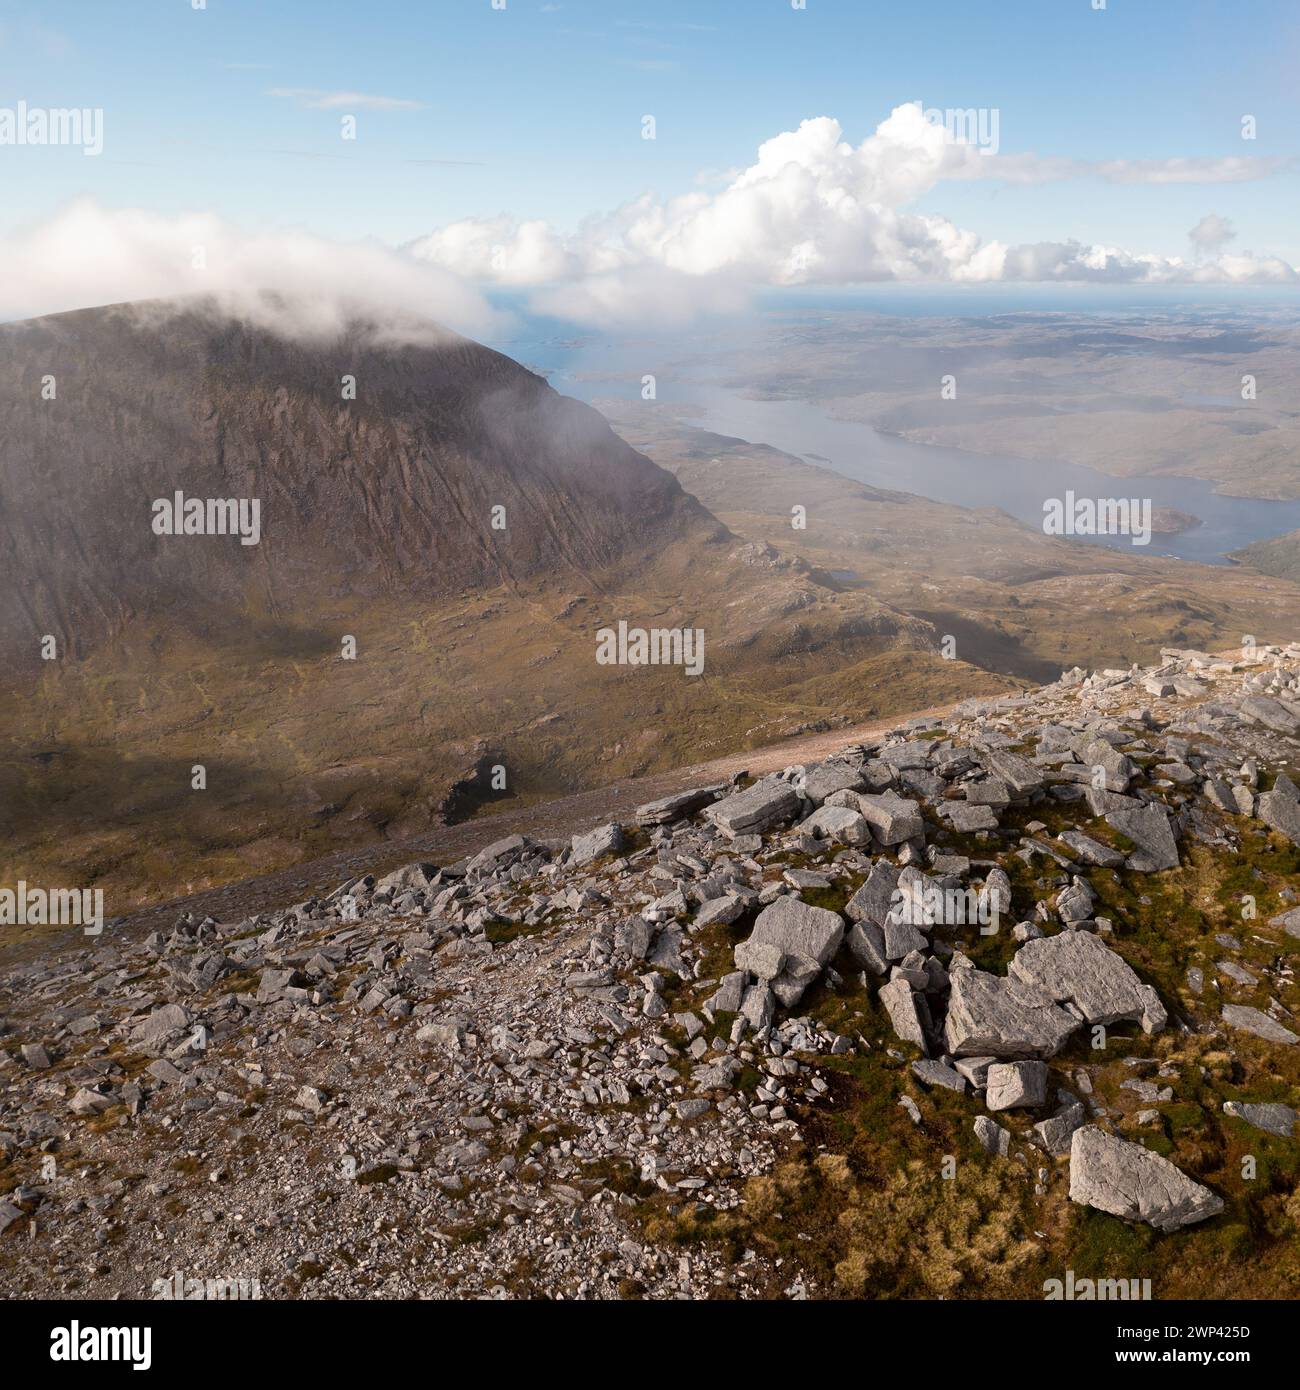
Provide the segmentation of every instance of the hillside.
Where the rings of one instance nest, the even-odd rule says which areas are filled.
[[[497,838],[456,859],[361,873],[250,917],[192,915],[0,955],[0,1268],[14,1297],[147,1297],[178,1270],[263,1298],[1061,1298],[1061,1281],[1137,1281],[1153,1299],[1284,1297],[1300,1284],[1296,873],[1300,871],[1300,646],[1262,648],[1250,662],[1173,649],[1148,668],[1067,673],[1056,684],[916,718],[803,766],[685,788],[610,822]]]
[[[1300,582],[1300,532],[1293,532],[1256,543],[1234,552],[1234,558],[1242,564],[1247,565],[1260,572],[1293,582]]]
[[[0,479],[0,518],[7,555],[22,577],[0,613],[0,657],[31,667],[47,632],[75,657],[85,658],[132,620],[161,616],[193,631],[242,611],[288,624],[326,599],[436,598],[470,587],[507,586],[537,575],[581,586],[592,572],[685,536],[704,544],[719,528],[671,477],[619,440],[596,412],[564,396],[508,358],[440,328],[431,346],[377,343],[360,324],[342,342],[298,342],[185,305],[147,303],[81,311],[0,327],[0,425],[5,441]],[[226,536],[158,536],[152,528],[151,504],[178,491],[191,498],[256,498],[261,503],[261,538],[253,547]],[[503,508],[504,529],[492,528],[496,507]]]
[[[391,343],[359,324],[344,342],[292,341],[210,313],[197,303],[168,303],[82,311],[0,328],[1,528],[13,564],[0,629],[5,672],[0,730],[0,876],[93,884],[110,891],[114,912],[375,840],[406,838],[503,796],[530,801],[778,739],[809,723],[849,724],[919,702],[1008,687],[1007,679],[939,659],[933,627],[864,593],[849,595],[798,556],[781,556],[734,536],[654,462],[619,439],[596,411],[562,396],[506,357],[427,324],[416,342]],[[705,672],[597,665],[597,633],[616,623],[703,631]],[[152,503],[182,496],[260,500],[258,544],[230,535],[155,535]],[[55,639],[55,660],[38,660],[44,636]]]

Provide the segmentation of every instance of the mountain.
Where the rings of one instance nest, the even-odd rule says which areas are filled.
[[[0,537],[21,580],[0,612],[0,657],[31,666],[45,633],[74,656],[83,657],[133,619],[169,610],[185,623],[244,607],[288,617],[322,597],[437,597],[471,586],[511,585],[538,573],[580,584],[594,571],[688,534],[705,543],[721,528],[670,476],[621,441],[595,411],[563,395],[507,357],[440,328],[430,345],[383,346],[360,325],[346,340],[304,345],[193,306],[150,303],[81,311],[0,327]],[[180,491],[191,499],[258,499],[261,541],[246,547],[230,536],[155,535],[152,506]],[[345,399],[346,377],[355,381],[355,399]]]
[[[852,593],[804,558],[731,533],[669,473],[624,442],[595,410],[566,398],[509,358],[430,324],[396,335],[359,322],[342,340],[292,339],[193,302],[109,306],[0,327],[0,529],[12,577],[0,614],[0,880],[94,883],[108,889],[116,910],[380,839],[404,839],[501,797],[540,799],[771,742],[802,728],[841,726],[924,702],[1007,688],[1008,679],[940,658],[934,625],[864,592]],[[598,663],[599,634],[620,624],[702,633],[704,670]],[[178,492],[179,514],[225,500],[245,505],[245,534],[158,534]]]

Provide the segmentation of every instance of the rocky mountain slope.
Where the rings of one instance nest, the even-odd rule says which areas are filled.
[[[108,933],[77,948],[8,964],[0,984],[0,1277],[10,1294],[144,1297],[175,1274],[261,1297],[1042,1297],[1056,1279],[1151,1279],[1155,1298],[1286,1296],[1300,1286],[1300,1061],[1300,897],[1300,646],[1261,648],[1238,660],[1171,648],[1154,667],[1068,674],[1043,689],[961,704],[811,765],[676,793],[558,841],[511,835],[454,864],[415,863],[246,920],[182,919],[146,937]]]
[[[32,665],[47,632],[78,657],[87,655],[132,619],[163,613],[198,626],[232,610],[287,618],[315,611],[323,598],[437,596],[544,575],[581,583],[594,571],[688,535],[702,543],[721,529],[668,475],[613,434],[598,413],[556,391],[509,358],[444,329],[429,327],[433,343],[401,346],[376,340],[359,324],[343,341],[297,342],[183,303],[140,303],[79,311],[0,327],[0,430],[0,524],[10,562],[23,578],[0,613],[0,657]],[[261,540],[249,547],[228,536],[154,534],[150,504],[180,491],[192,498],[256,498],[261,503]]]

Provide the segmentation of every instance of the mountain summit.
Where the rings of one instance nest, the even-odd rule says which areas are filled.
[[[595,410],[567,397],[506,356],[442,329],[428,345],[385,346],[361,323],[344,340],[296,342],[192,304],[154,302],[79,311],[0,327],[0,413],[6,442],[0,462],[0,521],[11,566],[24,578],[0,614],[0,652],[11,660],[36,661],[40,637],[52,633],[70,653],[83,656],[134,616],[250,604],[260,611],[290,615],[323,596],[433,596],[545,574],[574,582],[697,529],[705,536],[721,529],[671,476],[619,439]],[[210,508],[240,500],[259,503],[260,535],[255,544],[166,524],[173,506]]]

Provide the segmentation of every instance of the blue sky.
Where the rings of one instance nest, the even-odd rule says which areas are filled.
[[[509,0],[503,12],[484,0],[211,0],[197,12],[188,0],[0,0],[0,104],[103,107],[106,151],[95,160],[76,150],[0,149],[5,191],[0,232],[44,217],[84,193],[110,208],[213,212],[248,230],[300,225],[329,238],[375,237],[398,245],[460,218],[538,217],[563,230],[648,192],[662,199],[716,185],[721,173],[752,164],[758,144],[812,116],[833,116],[856,145],[900,103],[999,109],[1001,151],[1090,161],[1228,157],[1289,158],[1300,152],[1300,6],[1292,0],[1110,0],[1101,12],[1088,0],[809,0],[803,11],[782,0]],[[1271,178],[1229,183],[1109,183],[1091,176],[1018,187],[993,180],[942,182],[913,203],[983,237],[1012,243],[1071,239],[1169,256],[1187,255],[1187,230],[1209,212],[1231,219],[1235,246],[1300,264],[1295,168]],[[273,93],[357,93],[412,104],[388,110],[361,105],[312,106],[313,97]],[[1258,118],[1258,139],[1244,143],[1239,124],[1247,112]],[[340,140],[340,116],[357,115],[358,140]],[[657,139],[640,139],[643,115],[656,116]]]

